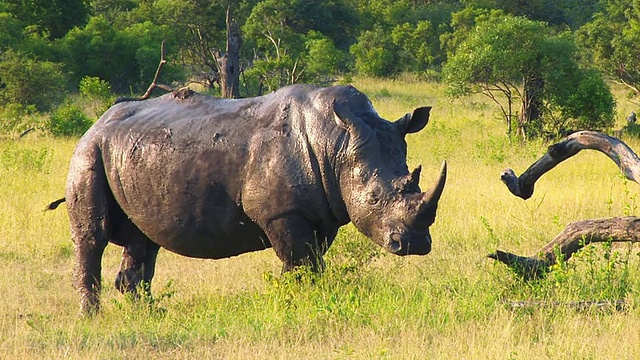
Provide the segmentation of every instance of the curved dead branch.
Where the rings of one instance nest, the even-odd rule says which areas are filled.
[[[557,263],[556,253],[560,255],[567,261],[576,251],[591,243],[602,242],[640,242],[640,217],[618,217],[613,218],[584,220],[571,223],[554,239],[546,245],[534,256],[521,256],[511,253],[498,250],[487,256],[505,264],[525,279],[541,278],[548,271],[549,267]],[[573,156],[583,149],[597,150],[605,154],[616,163],[627,179],[640,183],[640,158],[620,139],[596,132],[588,131],[581,131],[572,134],[556,144],[549,146],[547,153],[527,169],[521,176],[517,177],[512,169],[506,169],[501,175],[501,179],[506,185],[510,192],[519,197],[527,200],[533,194],[535,182],[544,174],[552,169],[561,162]]]
[[[501,175],[501,179],[506,185],[510,192],[516,196],[527,199],[533,194],[535,182],[544,174],[563,161],[575,155],[583,149],[590,149],[599,151],[605,154],[614,161],[629,180],[639,183],[640,177],[640,160],[633,150],[619,139],[605,134],[591,131],[581,131],[569,135],[559,143],[549,146],[547,153],[533,164],[521,175],[517,177],[512,169],[505,169]]]

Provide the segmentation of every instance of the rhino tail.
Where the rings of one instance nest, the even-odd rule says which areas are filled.
[[[62,203],[66,201],[66,198],[64,197],[50,203],[45,209],[45,211],[50,210],[54,210]]]

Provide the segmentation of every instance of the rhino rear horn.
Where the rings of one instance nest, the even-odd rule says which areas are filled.
[[[411,173],[409,176],[409,183],[408,185],[412,188],[418,188],[419,186],[420,177],[421,171],[421,165],[418,165]]]

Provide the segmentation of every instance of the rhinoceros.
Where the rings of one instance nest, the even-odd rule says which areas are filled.
[[[273,247],[285,270],[304,265],[317,269],[323,266],[322,257],[334,240],[340,227],[350,222],[361,232],[390,253],[398,255],[424,255],[430,253],[432,241],[429,230],[435,219],[437,206],[446,181],[446,161],[433,189],[422,193],[419,186],[420,166],[410,173],[406,163],[407,147],[404,135],[422,130],[429,120],[430,107],[420,107],[393,122],[381,118],[365,95],[350,85],[322,88],[308,85],[293,85],[260,97],[233,100],[215,98],[184,89],[145,101],[125,101],[113,105],[81,138],[71,159],[65,194],[75,250],[74,284],[81,296],[81,312],[90,313],[98,309],[103,251],[109,242],[123,247],[122,261],[115,285],[122,292],[134,292],[143,283],[147,292],[153,277],[157,253],[162,248],[188,257],[218,259]]]

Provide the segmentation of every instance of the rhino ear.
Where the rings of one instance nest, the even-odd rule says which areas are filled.
[[[333,102],[334,120],[339,127],[347,130],[354,141],[354,145],[366,142],[373,134],[371,129],[360,118],[356,116],[343,106],[334,100]]]
[[[413,114],[408,113],[404,116],[396,121],[394,124],[400,132],[404,134],[417,132],[423,129],[427,125],[429,118],[431,107],[421,107],[414,110]]]

